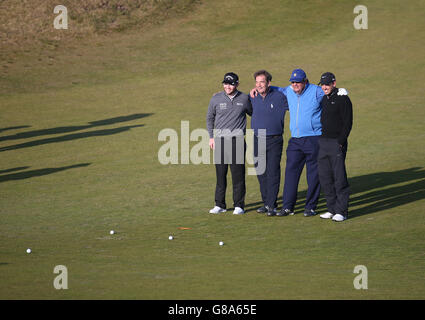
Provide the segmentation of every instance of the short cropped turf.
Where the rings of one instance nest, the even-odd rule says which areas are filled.
[[[425,8],[423,1],[362,1],[368,10],[368,30],[356,30],[353,25],[355,1],[218,1],[200,1],[189,11],[149,27],[78,38],[52,45],[9,51],[4,47],[0,78],[0,299],[373,299],[425,299],[425,217],[425,203],[424,64]],[[254,85],[252,73],[265,68],[273,75],[272,84],[286,87],[292,68],[303,67],[312,83],[317,83],[322,72],[335,72],[338,86],[348,89],[354,108],[354,124],[349,140],[347,167],[351,191],[349,220],[339,223],[302,215],[306,191],[305,172],[301,178],[295,216],[269,218],[256,212],[261,202],[257,177],[247,174],[246,215],[232,216],[232,196],[230,175],[227,196],[228,213],[217,215],[207,213],[214,205],[215,171],[213,164],[160,164],[158,152],[165,142],[157,139],[163,129],[173,129],[181,139],[181,121],[189,121],[191,131],[205,127],[207,106],[212,94],[221,90],[221,80],[225,72],[236,72],[241,80],[240,89],[247,93]],[[56,289],[54,268],[59,265],[67,267],[67,289]],[[355,266],[367,267],[367,289],[355,289]],[[284,149],[290,137],[287,114]],[[322,196],[317,212],[327,212]],[[284,173],[286,156],[283,151],[282,168]],[[281,206],[282,184],[278,199]]]

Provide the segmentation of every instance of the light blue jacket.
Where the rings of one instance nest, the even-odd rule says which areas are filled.
[[[299,95],[295,93],[290,85],[286,87],[272,87],[283,93],[287,97],[290,115],[290,126],[291,136],[296,138],[310,136],[321,136],[321,105],[320,103],[324,95],[324,93],[320,86],[309,83],[307,83],[302,93]]]

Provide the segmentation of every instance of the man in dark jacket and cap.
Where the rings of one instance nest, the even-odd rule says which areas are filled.
[[[324,91],[325,95],[321,102],[322,110],[321,116],[322,134],[319,140],[318,171],[321,187],[326,199],[328,212],[319,216],[324,219],[331,219],[338,222],[346,220],[348,216],[349,193],[350,193],[346,170],[345,161],[348,144],[348,137],[352,127],[353,117],[352,104],[348,95],[337,95],[338,89],[336,86],[336,79],[333,73],[327,72],[322,75],[319,83]]]

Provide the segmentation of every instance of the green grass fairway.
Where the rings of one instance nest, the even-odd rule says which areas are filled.
[[[368,30],[356,30],[353,26],[355,1],[308,0],[304,1],[216,1],[198,1],[191,11],[168,19],[159,25],[61,42],[21,50],[2,48],[0,81],[0,299],[425,299],[425,106],[424,102],[425,46],[425,1],[366,0],[361,3],[368,8]],[[219,215],[207,214],[214,205],[215,170],[213,165],[178,164],[162,165],[158,160],[158,151],[165,142],[157,140],[159,132],[166,128],[174,129],[180,136],[181,121],[190,121],[190,131],[205,127],[207,106],[213,93],[220,91],[223,74],[230,71],[238,73],[241,80],[240,90],[247,92],[254,84],[252,74],[263,67],[272,73],[274,85],[287,86],[291,70],[302,66],[312,83],[317,83],[323,71],[335,72],[338,87],[347,88],[354,107],[354,125],[349,140],[347,168],[352,190],[350,219],[340,224],[317,217],[305,218],[302,214],[281,218],[269,218],[255,212],[261,200],[257,178],[247,174],[247,215],[233,216],[230,172],[227,199],[229,212]],[[68,290],[58,290],[53,287],[56,265],[65,265],[68,271]],[[368,289],[356,290],[353,284],[356,265],[365,265],[368,271]],[[306,178],[302,175],[296,212],[301,213],[305,199]],[[287,114],[284,149],[290,136]],[[322,214],[326,210],[323,197],[317,210]],[[281,164],[284,172],[286,156],[284,151]]]

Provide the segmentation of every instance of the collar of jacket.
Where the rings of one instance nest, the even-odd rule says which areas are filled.
[[[256,98],[260,97],[264,100],[266,97],[275,92],[279,90],[277,90],[271,87],[269,87],[267,91],[266,96],[263,97],[262,95],[258,93],[255,97]]]
[[[333,98],[336,94],[337,96],[337,93],[339,89],[336,87],[334,87],[329,95],[327,96],[329,100],[332,96]]]

